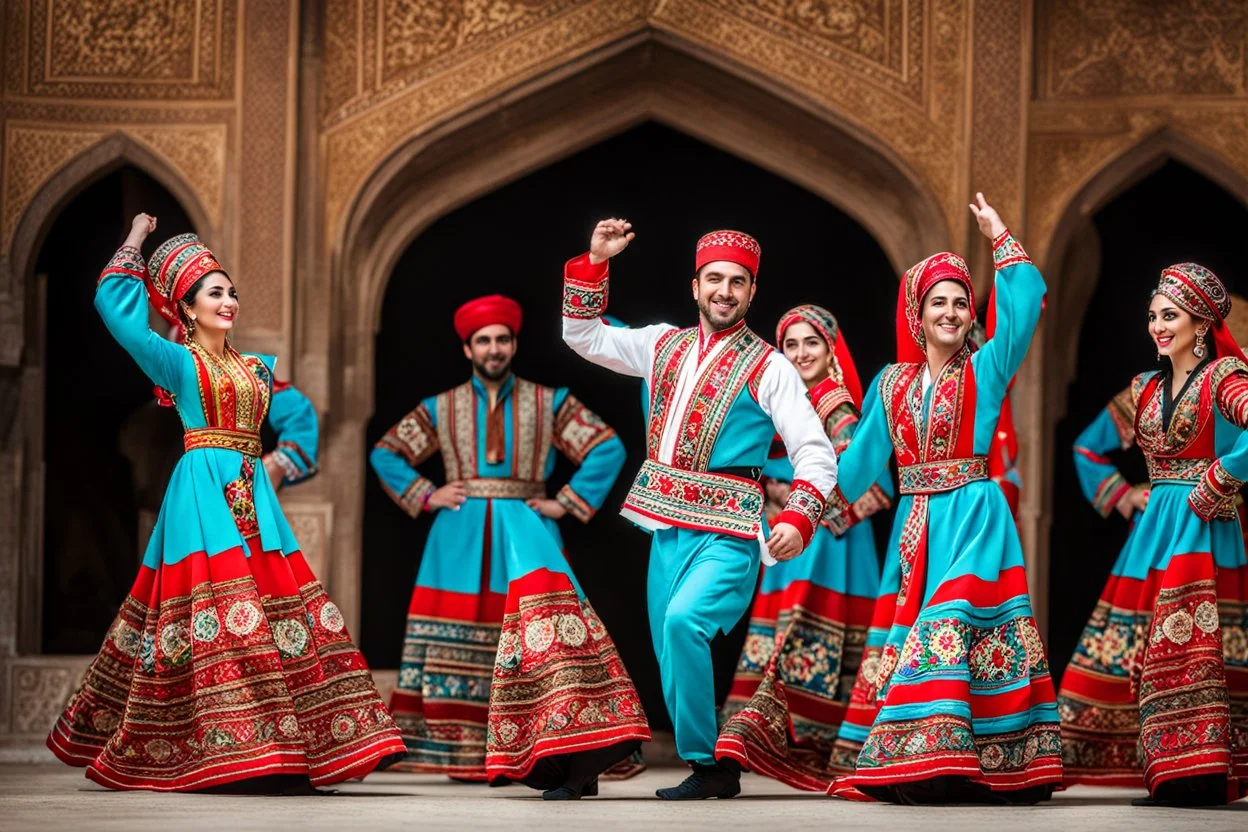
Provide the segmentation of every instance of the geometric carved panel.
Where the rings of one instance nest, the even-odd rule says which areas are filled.
[[[26,73],[9,75],[9,91],[38,97],[159,99],[227,99],[232,97],[237,33],[237,0],[164,0],[160,2],[96,2],[92,0],[13,0],[18,26],[9,35],[9,48],[24,54]]]
[[[60,168],[78,154],[100,141],[107,135],[104,131],[67,129],[49,126],[15,126],[11,121],[6,127],[4,138],[3,212],[0,218],[0,249],[7,252],[14,232],[23,212],[43,184]]]
[[[10,121],[6,126],[2,197],[3,209],[0,213],[0,245],[7,251],[23,213],[45,183],[61,168],[81,153],[100,142],[116,130],[96,128],[79,129],[48,124],[28,124]],[[223,207],[228,129],[224,124],[138,125],[120,129],[165,158],[199,199],[210,221],[215,225],[220,223]]]
[[[0,659],[0,682],[4,687],[8,706],[2,723],[10,734],[46,734],[64,707],[69,697],[74,691],[91,657],[71,656],[42,657],[32,656]]]
[[[923,56],[925,27],[925,3],[900,0],[863,0],[851,3],[813,3],[790,0],[705,0],[706,5],[730,13],[755,26],[783,36],[809,52],[810,56],[834,59],[852,71],[883,87],[916,101],[922,101]]]
[[[1039,58],[1039,92],[1041,98],[1067,98],[1171,94],[1227,96],[1243,96],[1248,90],[1248,62],[1244,59],[1248,38],[1248,4],[1241,2],[1210,2],[1206,0],[1117,0],[1108,3],[1085,0],[1049,0],[1040,4],[1038,50]]]
[[[125,128],[126,133],[148,145],[166,159],[183,178],[199,198],[210,221],[216,226],[221,223],[225,197],[225,182],[228,129],[223,123],[206,125],[150,126],[134,126]]]

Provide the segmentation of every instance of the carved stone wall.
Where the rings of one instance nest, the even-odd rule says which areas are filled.
[[[965,0],[879,0],[818,4],[765,0],[471,0],[442,6],[394,0],[330,0],[325,17],[325,82],[321,101],[322,125],[327,138],[325,219],[331,241],[340,234],[348,212],[366,177],[402,144],[513,86],[603,55],[634,37],[654,36],[747,77],[863,131],[914,170],[946,210],[947,232],[958,238],[966,227],[962,198],[966,168],[964,156],[969,2]]]

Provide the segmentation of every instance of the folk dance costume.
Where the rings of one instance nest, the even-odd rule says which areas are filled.
[[[1009,383],[1024,358],[1039,317],[1045,284],[1018,242],[1007,231],[994,241],[996,333],[980,351],[966,345],[930,380],[925,353],[921,311],[928,290],[943,279],[960,282],[974,301],[965,262],[951,253],[936,254],[908,270],[902,282],[898,311],[898,343],[901,362],[885,368],[868,390],[861,423],[841,462],[841,483],[829,511],[842,512],[877,479],[893,452],[899,461],[901,497],[889,557],[899,564],[892,624],[876,666],[859,674],[874,685],[879,709],[856,762],[856,773],[834,780],[829,792],[841,796],[898,800],[987,799],[989,790],[1008,800],[1031,801],[1045,797],[1062,779],[1057,712],[1044,648],[1033,620],[1018,533],[1001,489],[989,480],[987,455]],[[887,570],[882,593],[891,592]]]
[[[119,249],[98,280],[95,304],[111,333],[175,405],[185,427],[185,452],[175,468],[137,579],[100,651],[47,740],[52,751],[67,764],[86,767],[87,777],[109,788],[189,791],[267,775],[305,775],[313,785],[331,784],[369,773],[386,757],[404,752],[401,737],[378,695],[361,654],[352,643],[340,614],[308,567],[260,464],[260,428],[272,401],[273,359],[227,349],[220,359],[192,339],[182,347],[148,328],[148,298],[166,318],[176,322],[175,305],[202,276],[222,268],[193,234],[166,241],[154,254],[150,272],[137,248]]]
[[[261,457],[261,462],[267,467],[269,463],[274,463],[283,474],[277,488],[302,483],[315,476],[319,471],[317,456],[319,441],[319,423],[315,407],[309,398],[290,383],[274,377],[267,416],[268,425],[276,436],[276,447]],[[179,322],[170,330],[169,339],[179,345],[187,344],[187,332]],[[156,387],[156,404],[164,407],[174,407],[174,402],[166,390]]]
[[[795,787],[824,792],[831,781],[833,747],[850,703],[850,692],[859,669],[879,589],[879,561],[870,522],[856,523],[839,535],[821,523],[803,556],[765,569],[751,612],[748,636],[724,711],[728,717],[716,745],[716,758],[733,758],[744,768],[773,777]],[[785,332],[793,323],[806,322],[823,338],[833,356],[831,376],[810,390],[810,399],[838,455],[848,447],[859,419],[862,391],[854,363],[834,317],[822,307],[807,305],[794,308],[781,319],[776,332],[777,345],[782,347]],[[793,468],[786,456],[769,460],[763,474],[787,483],[793,480]],[[887,506],[892,496],[891,478],[886,471],[875,488],[876,496]]]
[[[1248,365],[1224,322],[1232,306],[1223,284],[1208,270],[1190,262],[1164,270],[1157,291],[1191,314],[1211,321],[1216,350],[1191,373],[1178,396],[1171,398],[1172,369],[1138,375],[1076,440],[1075,462],[1083,491],[1098,512],[1106,517],[1131,487],[1103,454],[1136,444],[1146,455],[1151,491],[1146,509],[1139,513],[1064,675],[1058,698],[1068,783],[1144,786],[1160,801],[1220,803],[1248,795],[1248,569],[1236,500],[1248,470]]]
[[[475,373],[471,381],[425,400],[384,435],[369,458],[389,496],[414,518],[422,514],[435,487],[416,467],[440,451],[448,481],[463,481],[468,500],[456,510],[438,510],[426,543],[410,605],[402,664],[391,707],[409,745],[409,759],[395,768],[445,774],[468,780],[520,779],[542,788],[552,787],[549,763],[530,776],[539,759],[632,743],[612,764],[650,736],[638,696],[612,641],[571,573],[556,522],[525,505],[528,498],[543,497],[558,451],[580,466],[556,498],[573,517],[588,523],[607,496],[625,460],[624,446],[614,431],[565,389],[547,387],[508,375],[493,404]],[[456,314],[455,327],[465,342],[480,328],[501,323],[517,333],[521,322],[521,308],[512,300],[496,295],[467,303]]]
[[[630,330],[602,325],[608,291],[608,262],[593,264],[586,253],[565,264],[563,336],[571,348],[586,359],[614,371],[644,379],[650,392],[646,458],[627,497],[621,514],[652,534],[647,594],[651,633],[660,667],[664,699],[673,722],[678,754],[699,772],[714,768],[717,727],[710,642],[717,633],[729,631],[747,610],[754,593],[764,538],[763,491],[757,480],[777,430],[794,464],[792,495],[776,520],[796,527],[808,544],[825,508],[825,496],[835,484],[836,462],[831,443],[808,401],[797,370],[742,322],[716,333],[659,324]],[[756,277],[760,253],[756,240],[736,232],[715,232],[698,241],[696,268],[717,260],[738,263]]]

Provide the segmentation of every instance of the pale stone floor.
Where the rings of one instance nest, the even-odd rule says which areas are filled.
[[[670,829],[762,829],[774,832],[809,829],[845,831],[902,829],[911,832],[946,832],[1038,830],[1049,832],[1113,832],[1117,830],[1248,831],[1248,801],[1215,810],[1183,810],[1130,807],[1129,801],[1140,794],[1129,790],[1078,788],[1060,794],[1049,804],[1027,808],[965,807],[916,808],[853,803],[792,791],[772,781],[746,774],[740,799],[674,804],[655,800],[652,790],[680,781],[684,769],[653,769],[630,781],[603,784],[601,797],[573,803],[544,803],[536,793],[518,785],[502,788],[456,784],[439,777],[383,773],[341,788],[339,795],[324,797],[239,797],[107,791],[84,779],[81,770],[55,765],[0,765],[0,831],[100,830],[174,832],[295,829],[299,832],[373,830],[526,829],[547,832],[643,828],[655,832]]]

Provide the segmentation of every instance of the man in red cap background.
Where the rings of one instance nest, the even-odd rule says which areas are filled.
[[[717,763],[713,755],[717,732],[710,641],[717,633],[729,631],[745,613],[753,597],[760,561],[787,560],[800,554],[810,539],[836,481],[836,456],[793,365],[745,325],[744,317],[755,294],[761,247],[751,236],[735,231],[716,231],[697,243],[692,293],[700,314],[699,326],[681,330],[667,324],[628,329],[605,325],[609,259],[623,251],[635,236],[626,220],[610,219],[597,223],[588,252],[566,263],[564,276],[563,337],[572,349],[595,364],[644,380],[651,396],[647,416],[647,457],[624,503],[623,516],[652,534],[647,591],[651,634],[660,667],[664,699],[674,726],[678,753],[694,770],[681,785],[656,792],[663,799],[729,798],[739,793],[739,767],[731,759]],[[796,473],[790,497],[766,537],[760,475],[777,432],[787,448]]]
[[[587,523],[606,498],[625,460],[625,448],[615,432],[564,388],[551,388],[518,378],[510,371],[523,318],[520,306],[510,298],[495,294],[465,303],[454,315],[454,326],[473,371],[470,381],[423,401],[380,439],[369,459],[391,499],[412,516],[435,512],[409,608],[402,664],[391,708],[409,746],[406,770],[444,773],[461,780],[520,780],[546,790],[549,799],[566,799],[594,793],[598,773],[632,753],[649,734],[637,694],[610,639],[570,571],[556,521],[569,514]],[[554,466],[556,449],[580,467],[552,500],[545,484]],[[440,451],[448,482],[438,488],[416,468]],[[566,716],[585,708],[597,708],[605,717],[591,726]]]

